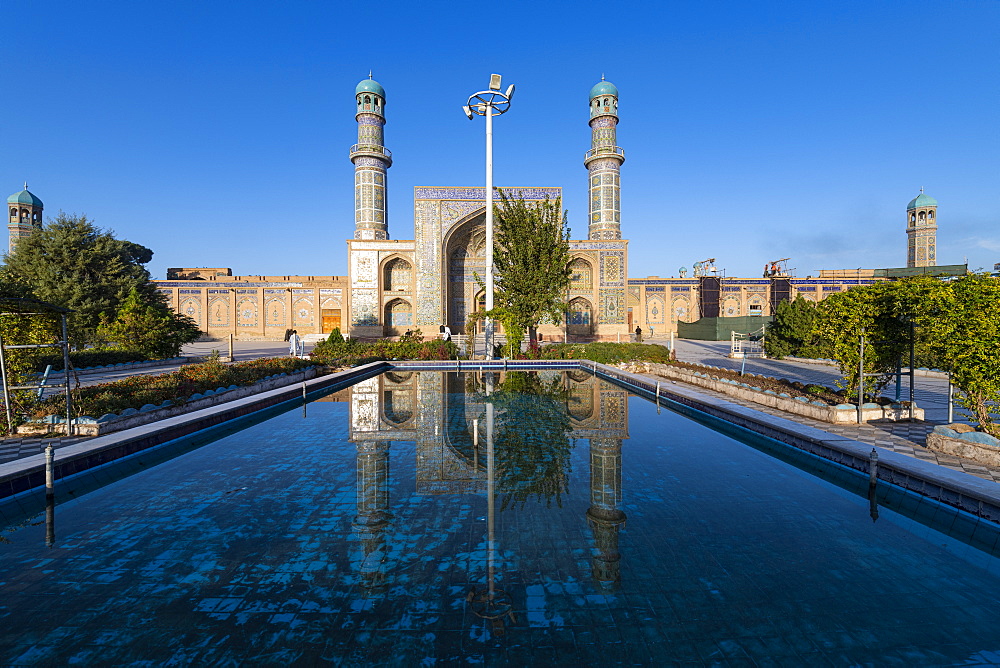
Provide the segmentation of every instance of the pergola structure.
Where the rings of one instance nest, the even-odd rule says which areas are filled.
[[[0,324],[0,379],[2,385],[8,432],[12,434],[14,429],[10,392],[18,390],[40,390],[45,387],[64,389],[66,410],[67,435],[72,435],[73,430],[70,382],[69,344],[67,331],[67,317],[71,310],[42,301],[25,298],[5,298],[0,298],[0,316],[26,317],[31,316],[48,316],[54,319],[58,317],[61,325],[61,339],[54,342],[45,343],[31,342],[7,342],[8,332]],[[62,348],[65,379],[62,384],[46,385],[44,379],[39,384],[19,385],[11,386],[8,370],[8,351],[39,348]]]

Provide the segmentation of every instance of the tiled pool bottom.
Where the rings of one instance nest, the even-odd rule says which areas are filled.
[[[363,383],[332,401],[310,402],[306,418],[296,409],[56,507],[54,546],[47,549],[44,516],[4,534],[0,550],[0,658],[3,664],[220,665],[491,663],[576,665],[613,664],[939,665],[1000,662],[997,561],[991,556],[883,510],[873,523],[868,501],[717,432],[593,379],[567,379],[568,443],[539,427],[562,424],[552,412],[529,417],[525,406],[553,408],[538,398],[497,406],[494,580],[514,604],[502,627],[478,616],[468,592],[485,588],[489,577],[488,508],[485,443],[473,443],[471,419],[485,419],[479,397],[462,393],[463,384],[424,373]],[[448,397],[442,409],[430,400],[436,387]]]

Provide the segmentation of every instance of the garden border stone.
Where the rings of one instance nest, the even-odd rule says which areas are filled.
[[[711,369],[705,370],[709,377],[704,377],[691,370],[671,365],[647,362],[634,362],[623,366],[628,370],[641,369],[643,373],[691,384],[718,392],[734,398],[753,402],[790,413],[834,424],[857,424],[857,407],[846,403],[836,406],[820,406],[767,392],[743,387],[711,377]],[[884,406],[867,403],[862,406],[862,418],[865,422],[873,420],[909,421],[909,409],[898,405]],[[925,420],[924,409],[914,406],[913,413],[914,420]]]
[[[120,415],[109,414],[96,420],[80,418],[74,422],[74,436],[99,436],[200,410],[270,390],[311,379],[319,375],[321,367],[313,366],[292,374],[266,378],[251,385],[207,391],[203,394],[195,393],[187,403],[159,407],[148,405],[138,408],[125,409]],[[67,430],[66,423],[29,422],[19,426],[16,433],[26,435],[65,434]]]

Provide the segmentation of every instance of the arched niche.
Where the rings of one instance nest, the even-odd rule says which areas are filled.
[[[383,289],[386,291],[399,291],[408,292],[412,290],[413,280],[413,269],[411,263],[403,257],[397,257],[386,262],[383,268]]]
[[[568,306],[566,322],[569,336],[588,337],[593,335],[593,322],[594,318],[593,307],[589,300],[582,297],[578,297],[571,300]]]
[[[390,301],[384,306],[383,333],[384,336],[400,336],[413,327],[413,309],[411,303],[406,300],[397,298]]]
[[[588,291],[593,289],[593,265],[586,259],[582,257],[576,257],[568,265],[570,272],[570,291]]]

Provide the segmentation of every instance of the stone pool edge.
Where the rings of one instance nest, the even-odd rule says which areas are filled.
[[[601,364],[586,362],[580,367],[591,370],[596,376],[618,383],[646,398],[655,400],[656,395],[722,420],[863,473],[869,473],[870,454],[873,447],[878,453],[878,479],[967,512],[995,523],[1000,523],[1000,487],[995,483],[875,446],[839,436],[784,418],[768,414],[699,392],[695,389],[629,372]]]
[[[388,363],[380,361],[268,390],[213,406],[93,438],[55,450],[54,473],[55,484],[58,489],[61,480],[202,430],[270,408],[276,405],[301,398],[304,386],[307,394],[343,383],[360,380],[379,373],[389,367]],[[45,486],[45,454],[42,453],[0,464],[0,499],[10,498]]]
[[[698,392],[695,388],[662,381],[587,360],[559,360],[550,362],[530,360],[495,360],[487,361],[379,361],[292,385],[288,385],[216,406],[88,440],[56,450],[55,479],[58,487],[59,480],[156,446],[301,397],[303,384],[309,393],[347,382],[361,380],[387,370],[555,369],[582,369],[622,386],[648,399],[663,398],[861,472],[868,473],[872,446]],[[995,483],[877,447],[879,455],[878,478],[887,482],[996,523],[1000,523],[1000,489]],[[45,455],[39,454],[0,464],[0,500],[45,487]]]

